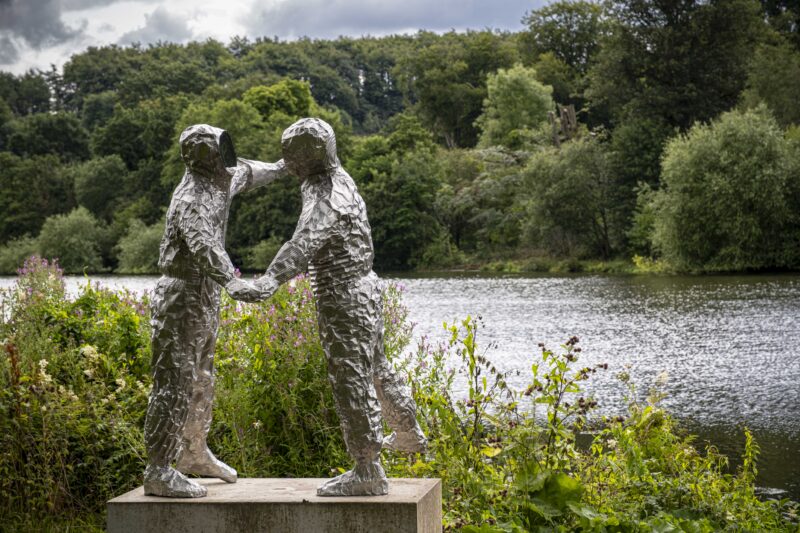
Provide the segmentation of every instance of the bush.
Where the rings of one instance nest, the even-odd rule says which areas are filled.
[[[724,113],[720,119],[708,125],[698,124],[685,135],[675,138],[668,144],[663,161],[662,188],[654,199],[655,217],[653,243],[667,261],[682,270],[735,271],[774,268],[795,268],[800,266],[800,226],[797,215],[800,205],[796,180],[800,151],[788,141],[774,119],[763,106],[755,110]]]
[[[540,152],[532,157],[526,170],[525,185],[528,218],[526,231],[531,244],[557,256],[610,258],[619,246],[622,232],[622,224],[618,219],[613,194],[616,189],[606,146],[591,138],[575,140],[565,144],[559,149],[554,148]]]
[[[14,274],[23,263],[25,259],[36,253],[37,249],[36,240],[26,236],[21,238],[9,241],[4,246],[0,247],[0,274]]]
[[[56,258],[66,272],[80,273],[84,271],[93,272],[100,272],[104,270],[101,252],[106,247],[106,228],[84,207],[79,207],[68,214],[51,216],[45,221],[38,239],[38,247],[42,255],[48,258]]]
[[[140,219],[133,219],[129,224],[128,232],[119,242],[116,248],[118,260],[117,272],[138,274],[157,273],[158,267],[160,244],[164,231],[164,223],[157,223],[147,227]]]

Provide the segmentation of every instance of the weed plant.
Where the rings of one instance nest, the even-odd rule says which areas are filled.
[[[591,414],[599,401],[582,393],[582,383],[608,366],[581,367],[579,339],[572,337],[555,351],[541,344],[531,358],[527,386],[510,387],[507,373],[494,364],[479,343],[480,319],[469,318],[447,326],[449,341],[437,346],[423,340],[415,349],[407,350],[412,334],[400,286],[389,286],[384,299],[387,353],[407,380],[431,446],[427,454],[385,454],[384,460],[390,476],[442,478],[445,529],[469,532],[576,531],[798,531],[796,503],[786,500],[760,501],[754,493],[758,447],[748,432],[741,470],[729,474],[726,459],[711,447],[698,451],[691,437],[681,435],[671,417],[659,405],[660,393],[655,389],[645,401],[638,401],[632,384],[627,416],[604,420]],[[87,282],[74,299],[66,296],[59,266],[33,257],[21,268],[15,287],[0,297],[0,531],[103,530],[105,501],[140,484],[145,459],[142,428],[150,385],[148,297],[105,290]],[[250,306],[224,298],[216,353],[217,391],[210,446],[245,477],[327,477],[349,467],[318,338],[313,300],[307,280],[300,276],[265,303]],[[579,435],[595,435],[589,448],[575,445]]]

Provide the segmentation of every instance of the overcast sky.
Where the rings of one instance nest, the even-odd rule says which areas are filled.
[[[526,12],[544,4],[547,0],[0,0],[0,70],[22,73],[30,68],[48,69],[50,64],[62,65],[73,54],[92,46],[111,44],[148,43],[159,41],[184,42],[212,37],[227,43],[233,35],[281,37],[288,40],[303,36],[315,38],[334,38],[341,35],[356,36],[415,32],[419,29],[438,31],[492,28],[515,31],[522,28],[521,19]]]

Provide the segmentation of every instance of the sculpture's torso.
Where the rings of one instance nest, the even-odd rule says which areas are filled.
[[[306,180],[303,184],[303,211],[300,218],[308,225],[322,224],[333,225],[320,233],[325,236],[320,247],[309,260],[309,272],[313,290],[318,297],[332,293],[337,287],[355,282],[371,273],[374,255],[370,227],[367,217],[366,207],[351,177],[341,168],[336,170],[329,180]],[[320,205],[331,212],[320,212]]]

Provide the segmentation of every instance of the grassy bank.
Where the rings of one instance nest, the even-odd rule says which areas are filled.
[[[390,286],[385,295],[386,348],[398,370],[407,378],[419,408],[419,420],[430,439],[430,451],[423,455],[385,454],[384,461],[390,477],[442,477],[446,531],[796,531],[798,506],[793,501],[760,501],[754,490],[758,447],[748,433],[741,469],[729,474],[726,459],[712,448],[698,449],[659,405],[660,394],[656,387],[644,400],[631,386],[626,417],[600,420],[591,413],[603,399],[583,395],[582,384],[600,372],[614,371],[605,365],[581,366],[582,347],[574,336],[555,350],[542,345],[532,348],[527,386],[517,389],[508,385],[506,372],[489,359],[479,343],[481,323],[470,318],[448,326],[449,343],[408,347],[412,333],[399,289]],[[102,529],[105,500],[140,484],[144,461],[142,425],[150,384],[147,298],[99,289],[87,284],[75,298],[67,297],[59,268],[42,260],[28,260],[14,288],[4,295],[5,313],[0,329],[0,523],[14,531]],[[216,357],[217,391],[210,446],[245,477],[326,477],[349,466],[327,380],[324,356],[318,340],[313,302],[307,281],[299,277],[262,305],[244,305],[224,298]],[[578,433],[595,435],[589,447],[576,447]],[[467,382],[466,391],[455,387],[455,379]]]

